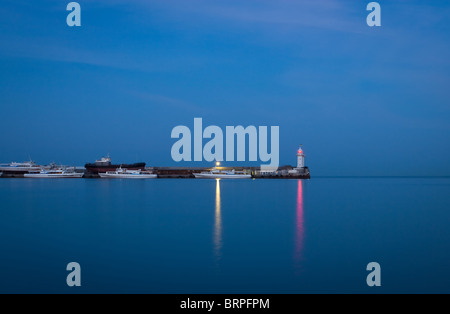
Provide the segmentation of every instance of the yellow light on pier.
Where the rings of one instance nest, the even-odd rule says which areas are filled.
[[[216,167],[220,166],[220,162],[216,162]]]

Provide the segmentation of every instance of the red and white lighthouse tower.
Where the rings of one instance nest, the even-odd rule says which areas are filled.
[[[297,152],[297,168],[304,168],[305,166],[305,156],[302,148],[300,147],[298,151]]]

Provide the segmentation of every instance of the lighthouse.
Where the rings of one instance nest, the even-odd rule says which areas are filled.
[[[298,151],[297,152],[297,168],[304,168],[305,166],[305,156],[302,148],[300,147]]]

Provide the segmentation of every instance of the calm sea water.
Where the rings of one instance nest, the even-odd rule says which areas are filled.
[[[0,179],[0,292],[63,293],[289,293],[369,293],[450,292],[450,178],[314,178],[308,181],[286,180],[177,180],[163,179],[142,181],[122,180],[66,180]],[[66,284],[66,264],[77,261],[81,266],[82,288],[69,288]],[[382,287],[369,288],[366,283],[368,262],[378,262],[381,266]]]

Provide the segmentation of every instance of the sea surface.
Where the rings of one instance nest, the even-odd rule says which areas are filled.
[[[148,180],[43,179],[0,179],[0,293],[437,293],[450,293],[450,178],[313,178],[309,180],[227,180],[164,179]],[[369,287],[366,282],[367,266],[372,261],[381,265],[381,287]],[[66,265],[75,261],[81,265],[81,287],[68,287]]]

